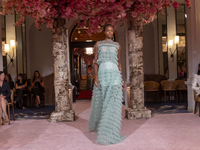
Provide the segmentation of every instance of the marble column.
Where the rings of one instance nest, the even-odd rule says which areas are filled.
[[[57,21],[56,19],[54,23],[54,27],[52,30],[53,51],[54,71],[54,79],[55,99],[55,111],[51,114],[50,119],[51,122],[72,121],[76,120],[75,119],[75,113],[72,109],[72,101],[70,101],[71,90],[69,93],[70,84],[69,86],[69,82],[70,77],[69,66],[69,55],[68,46],[69,46],[68,42],[68,38],[67,29],[65,26],[65,20],[59,17]]]
[[[144,106],[144,79],[143,60],[143,26],[141,21],[134,20],[129,13],[128,18],[128,48],[129,62],[130,90],[130,103],[131,107],[127,109],[126,110],[126,117],[129,119],[134,119],[147,118],[145,119],[151,118],[151,111],[147,109]]]

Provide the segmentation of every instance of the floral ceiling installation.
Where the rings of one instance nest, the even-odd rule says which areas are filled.
[[[13,14],[15,10],[15,12],[22,15],[16,25],[19,25],[24,22],[25,16],[29,15],[34,18],[36,27],[40,30],[41,25],[47,23],[47,28],[52,28],[54,20],[59,17],[65,18],[66,20],[70,20],[70,19],[75,21],[82,27],[88,25],[88,34],[97,33],[103,29],[98,26],[103,26],[107,23],[113,24],[116,28],[117,23],[122,20],[126,19],[126,15],[127,11],[131,11],[132,17],[138,20],[143,19],[144,24],[148,23],[152,21],[156,18],[156,13],[164,13],[166,7],[172,6],[176,9],[179,7],[180,3],[170,0],[8,0],[5,2],[3,2],[3,10],[2,14],[5,14],[9,13]],[[190,7],[191,5],[191,0],[185,0],[187,6]],[[76,20],[80,20],[79,22]]]

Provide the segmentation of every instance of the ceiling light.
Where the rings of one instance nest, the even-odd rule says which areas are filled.
[[[86,54],[90,55],[93,54],[93,48],[92,47],[88,47],[87,49],[86,47]]]

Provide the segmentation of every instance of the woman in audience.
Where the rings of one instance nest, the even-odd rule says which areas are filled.
[[[5,117],[5,122],[8,122],[9,121],[8,116],[6,112],[6,106],[7,102],[10,102],[10,88],[9,83],[5,82],[4,80],[5,76],[3,71],[0,71],[0,118],[4,119],[2,117],[2,113],[4,113]],[[1,126],[1,122],[0,124]]]
[[[40,100],[44,98],[44,94],[43,96],[45,85],[44,87],[44,82],[41,76],[40,75],[39,71],[37,69],[34,73],[33,77],[32,78],[31,84],[32,92],[35,96],[36,98],[36,105],[38,106],[36,106],[38,109],[41,102]]]
[[[10,87],[10,88],[12,91],[14,87],[14,83],[12,79],[10,74],[6,74],[8,75],[5,75],[5,81],[9,83]]]
[[[90,65],[88,66],[87,75],[87,90],[90,90],[91,91],[93,87],[93,75],[92,66]]]
[[[25,109],[24,104],[23,96],[24,97],[23,95],[27,93],[27,82],[25,79],[24,81],[23,74],[18,74],[17,81],[16,82],[16,86],[15,84],[17,95],[16,102],[19,102],[20,104],[20,108]]]

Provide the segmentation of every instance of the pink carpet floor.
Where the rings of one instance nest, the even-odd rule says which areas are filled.
[[[88,121],[90,109],[90,100],[86,100],[82,101],[78,101],[72,106],[76,113],[77,118],[75,122],[70,122],[50,123],[49,120],[24,120],[12,121],[10,125],[4,125],[0,127],[0,149],[5,150],[9,149],[10,150],[200,150],[200,117],[191,113],[177,114],[157,114],[151,117],[153,118],[148,120],[143,119],[137,120],[128,120],[123,118],[122,124],[122,128],[121,133],[126,136],[126,139],[121,143],[113,145],[107,146],[100,145],[94,141],[96,141],[96,132],[88,132]],[[124,107],[123,110],[124,113]]]

